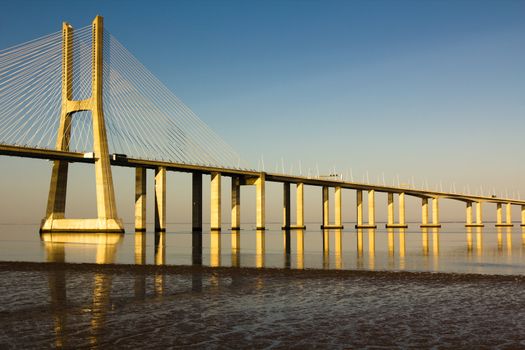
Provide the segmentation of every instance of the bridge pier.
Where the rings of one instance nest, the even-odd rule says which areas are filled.
[[[475,203],[476,213],[476,221],[474,224],[473,221],[472,203],[474,203],[470,201],[466,203],[466,222],[465,227],[483,227],[484,225],[482,222],[482,206],[481,202],[473,202]]]
[[[329,192],[330,188],[327,186],[323,186],[322,191],[322,202],[323,206],[322,217],[322,222],[321,229],[342,229],[342,212],[341,208],[342,204],[342,200],[341,187],[337,185],[334,189],[335,219],[335,224],[333,225],[330,224],[330,199]]]
[[[289,229],[306,229],[306,227],[304,223],[304,183],[297,183],[296,186],[296,224],[294,225],[290,225]]]
[[[202,232],[203,225],[202,214],[203,214],[202,209],[202,173],[192,173],[192,232]]]
[[[284,181],[283,186],[283,221],[282,230],[286,230],[290,229],[291,223],[291,204],[290,187],[290,183]]]
[[[240,191],[241,187],[240,182],[240,177],[232,177],[231,182],[231,220],[232,230],[240,230]]]
[[[357,207],[357,222],[354,228],[377,228],[375,221],[375,190],[368,190],[368,223],[366,224],[363,223],[363,190],[356,190],[357,199],[356,197]]]
[[[155,232],[162,232],[166,231],[166,167],[157,167],[155,170]]]
[[[213,231],[221,231],[221,174],[217,172],[211,172],[210,199],[210,229]]]
[[[432,223],[428,223],[428,198],[423,198],[422,201],[422,224],[419,226],[423,228],[428,227],[432,227],[437,228],[441,227],[441,225],[439,221],[439,202],[438,197],[433,197],[432,200]]]
[[[146,168],[139,167],[135,169],[135,231],[142,232],[146,231],[146,198],[147,190],[146,183],[147,175]]]
[[[255,180],[256,192],[256,230],[265,230],[265,174],[261,173],[259,177]]]
[[[521,208],[521,226],[524,227],[525,225],[525,205],[522,205]]]
[[[388,193],[388,214],[386,228],[407,228],[408,226],[405,222],[405,193],[402,192],[398,194],[398,202],[399,206],[398,211],[398,221],[397,225],[394,221],[394,193]]]
[[[511,203],[506,203],[506,221],[507,222],[503,223],[502,218],[502,203],[497,203],[497,221],[495,225],[497,227],[511,227],[513,226],[511,216]]]

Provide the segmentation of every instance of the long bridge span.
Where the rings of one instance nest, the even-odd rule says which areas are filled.
[[[237,154],[156,78],[108,32],[104,30],[102,17],[97,16],[91,25],[74,31],[71,25],[64,23],[61,31],[5,50],[0,50],[0,155],[51,160],[53,164],[47,208],[41,227],[41,232],[124,232],[123,225],[117,214],[111,166],[135,168],[135,230],[146,231],[146,184],[147,168],[155,171],[155,231],[166,231],[166,171],[192,173],[192,226],[194,231],[202,231],[203,223],[202,187],[203,175],[211,175],[210,225],[213,231],[221,231],[221,177],[231,177],[231,229],[240,230],[240,186],[256,186],[256,229],[266,229],[265,182],[283,183],[282,228],[287,229],[305,229],[304,204],[304,186],[322,186],[322,228],[342,229],[342,190],[356,191],[356,228],[376,228],[376,192],[387,193],[388,218],[386,226],[390,228],[405,228],[405,197],[409,196],[421,198],[421,227],[441,227],[439,208],[441,199],[464,201],[466,209],[465,226],[483,226],[483,204],[493,204],[496,208],[496,226],[512,226],[511,206],[521,206],[521,225],[525,227],[525,201],[518,199],[435,191],[401,186],[386,186],[345,181],[334,178],[315,177],[263,172],[242,168]],[[84,219],[65,218],[68,166],[73,163],[92,163],[95,169],[97,208],[97,218]],[[291,185],[296,185],[296,222],[291,222]],[[330,199],[330,188],[334,188],[334,199]],[[330,222],[332,208],[334,212],[334,222]]]
[[[421,227],[440,227],[439,210],[439,200],[446,199],[460,201],[466,204],[466,227],[484,226],[482,212],[483,203],[496,205],[497,218],[496,226],[512,226],[511,206],[519,206],[521,210],[521,225],[525,227],[525,201],[500,197],[462,194],[392,186],[385,186],[331,179],[264,172],[245,169],[229,168],[130,158],[110,155],[109,160],[112,166],[136,168],[136,195],[135,228],[139,231],[146,230],[146,169],[155,170],[155,231],[165,231],[166,191],[165,171],[193,173],[192,194],[193,230],[202,231],[202,174],[211,175],[211,206],[210,221],[212,230],[221,230],[221,202],[220,193],[222,176],[231,177],[232,213],[232,229],[240,229],[240,189],[242,185],[256,185],[256,225],[258,229],[265,229],[265,181],[283,183],[283,229],[305,228],[304,205],[304,185],[322,187],[323,221],[323,228],[342,228],[342,189],[354,190],[357,198],[356,228],[376,228],[375,213],[376,202],[375,197],[376,192],[388,194],[388,216],[387,227],[408,227],[405,218],[405,195],[420,198],[422,202]],[[68,162],[93,164],[95,160],[92,154],[16,146],[0,145],[0,155]],[[291,223],[291,204],[290,187],[293,183],[296,187],[296,223]],[[329,223],[330,207],[329,188],[335,188],[333,204],[335,223]],[[363,217],[363,192],[367,192],[368,202],[368,218]],[[398,219],[394,218],[394,195],[398,200]],[[432,204],[432,210],[429,214],[429,200]],[[503,207],[507,213],[503,217]]]

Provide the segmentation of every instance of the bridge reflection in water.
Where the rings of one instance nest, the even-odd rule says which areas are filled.
[[[458,259],[468,263],[506,263],[511,265],[516,263],[517,253],[521,256],[525,245],[525,228],[520,228],[518,232],[510,227],[498,227],[494,229],[486,229],[482,227],[466,227],[463,232],[452,232],[437,228],[422,228],[418,231],[410,231],[404,228],[390,228],[382,230],[371,228],[360,228],[353,231],[344,231],[340,229],[326,229],[318,231],[294,230],[266,230],[219,232],[220,231],[184,233],[159,232],[151,233],[137,231],[134,235],[110,234],[90,234],[42,233],[41,238],[46,254],[46,262],[91,262],[107,264],[124,262],[139,265],[149,264],[158,265],[189,265],[219,267],[223,266],[260,268],[269,267],[286,268],[357,269],[450,271],[449,267],[442,270],[441,264],[446,267]],[[117,259],[116,252],[126,239],[133,243],[123,245],[123,258]],[[154,281],[160,295],[163,288],[163,279],[161,275]],[[192,246],[187,252],[181,253],[187,244]],[[134,249],[131,261],[125,258]],[[467,268],[466,272],[477,272]],[[65,257],[69,250],[70,258]],[[445,246],[441,248],[443,238]],[[150,246],[151,254],[147,252]]]
[[[229,266],[238,267],[248,266],[260,268],[267,267],[277,267],[274,262],[281,261],[280,267],[302,269],[312,266],[327,269],[367,269],[416,270],[415,264],[419,264],[419,270],[437,271],[451,262],[447,257],[452,253],[457,255],[463,253],[467,262],[483,264],[487,257],[492,257],[512,264],[515,256],[522,257],[525,249],[525,228],[521,228],[518,236],[510,227],[502,227],[488,233],[481,227],[472,227],[465,230],[461,243],[451,250],[445,246],[445,253],[440,247],[442,240],[450,234],[437,228],[423,228],[418,232],[408,232],[403,228],[380,231],[370,228],[347,232],[337,229],[308,232],[301,230],[281,230],[282,254],[277,254],[274,245],[268,250],[267,243],[268,235],[276,235],[277,231],[232,231],[229,238],[227,233],[213,232],[207,235],[197,231],[191,234],[191,263],[196,266],[204,265],[205,246],[209,244],[209,267]],[[68,337],[79,330],[68,330],[68,317],[77,312],[89,319],[89,334],[84,334],[91,348],[101,347],[100,339],[106,331],[108,315],[117,302],[112,299],[112,290],[124,288],[129,291],[127,297],[131,300],[143,300],[151,298],[163,298],[178,285],[164,269],[155,270],[153,274],[130,272],[134,282],[128,286],[119,281],[119,275],[103,270],[88,273],[89,279],[82,287],[85,298],[78,300],[78,284],[69,286],[75,292],[68,295],[68,276],[73,277],[72,272],[60,267],[48,272],[50,307],[53,317],[56,347],[68,347]],[[123,234],[53,234],[41,234],[47,262],[60,263],[69,262],[68,253],[75,257],[78,253],[77,248],[89,247],[95,251],[94,261],[98,264],[112,264],[117,262],[117,251],[125,248]],[[171,234],[164,232],[150,233],[136,232],[134,236],[134,264],[147,265],[149,248],[153,265],[165,265],[172,264],[167,238]],[[223,280],[213,274],[206,274],[198,268],[191,271],[191,291],[200,293],[205,288],[219,288]],[[316,247],[322,241],[322,251],[313,254],[307,247]],[[255,279],[255,288],[263,287],[264,279]],[[252,249],[242,244],[245,236],[246,242],[255,245]],[[420,240],[415,239],[414,235],[420,235]],[[232,277],[232,286],[237,282]],[[243,248],[249,253],[243,255]],[[153,244],[148,246],[148,239]]]
[[[88,234],[44,233],[40,235],[45,247],[47,262],[66,263],[66,246],[71,245],[96,245],[96,256],[95,260],[97,264],[114,264],[117,247],[123,238],[123,234]],[[110,309],[109,305],[112,282],[112,275],[105,273],[94,273],[92,285],[90,312],[91,316],[89,332],[89,345],[94,348],[99,346],[99,336],[105,327],[106,314]],[[58,269],[49,272],[48,278],[54,323],[54,328],[56,336],[55,346],[58,348],[67,347],[66,340],[68,308],[66,271]]]

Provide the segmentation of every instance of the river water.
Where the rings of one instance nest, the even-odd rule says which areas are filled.
[[[309,224],[307,230],[282,231],[278,224],[270,225],[266,231],[246,230],[215,233],[208,232],[193,234],[189,225],[169,225],[167,233],[135,233],[132,227],[126,227],[128,233],[122,235],[80,234],[49,234],[39,235],[37,225],[0,225],[0,260],[9,261],[95,263],[174,265],[187,265],[288,268],[297,269],[325,269],[450,272],[492,274],[525,274],[525,230],[518,225],[511,228],[496,228],[489,222],[485,228],[466,228],[460,223],[444,223],[441,229],[419,229],[415,223],[408,229],[350,229],[321,231],[318,224]]]
[[[135,233],[127,227],[129,233],[122,235],[57,234],[40,236],[36,225],[0,225],[0,348],[298,348],[525,348],[525,275],[525,232],[519,227],[497,229],[493,227],[465,229],[462,224],[444,223],[443,229],[367,230],[352,229],[321,231],[318,224],[310,224],[308,231],[282,231],[277,224],[265,231],[245,230],[234,232],[192,234],[188,225],[169,225],[166,233]]]

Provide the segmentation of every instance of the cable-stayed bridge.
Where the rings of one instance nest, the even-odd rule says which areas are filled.
[[[136,195],[135,230],[146,230],[146,169],[155,169],[155,231],[166,230],[166,171],[192,172],[192,222],[194,231],[202,231],[202,174],[211,174],[211,204],[210,221],[212,230],[221,230],[221,176],[231,176],[232,229],[240,229],[240,190],[242,185],[254,185],[256,189],[256,229],[265,229],[265,183],[269,181],[283,183],[283,229],[304,228],[304,186],[322,186],[323,228],[342,228],[342,189],[355,190],[357,199],[356,228],[375,228],[375,192],[388,193],[388,227],[405,228],[405,196],[420,197],[422,204],[421,227],[440,227],[439,208],[441,198],[466,202],[466,226],[483,226],[482,207],[484,203],[496,204],[497,226],[512,226],[511,205],[521,206],[521,225],[525,226],[525,200],[444,192],[404,187],[373,185],[327,178],[298,176],[263,172],[243,168],[238,154],[206,125],[108,32],[104,30],[102,18],[98,15],[90,26],[78,29],[64,23],[61,31],[0,51],[0,155],[46,159],[53,160],[47,210],[40,229],[45,232],[123,232],[123,226],[116,210],[111,165],[136,168]],[[70,163],[94,163],[97,203],[97,218],[83,219],[65,218],[68,169]],[[296,185],[296,223],[291,223],[291,183]],[[334,204],[335,222],[330,223],[330,187],[334,188]],[[367,210],[365,215],[363,192],[366,193]],[[393,216],[396,196],[398,217]],[[503,206],[507,213],[503,221]]]

